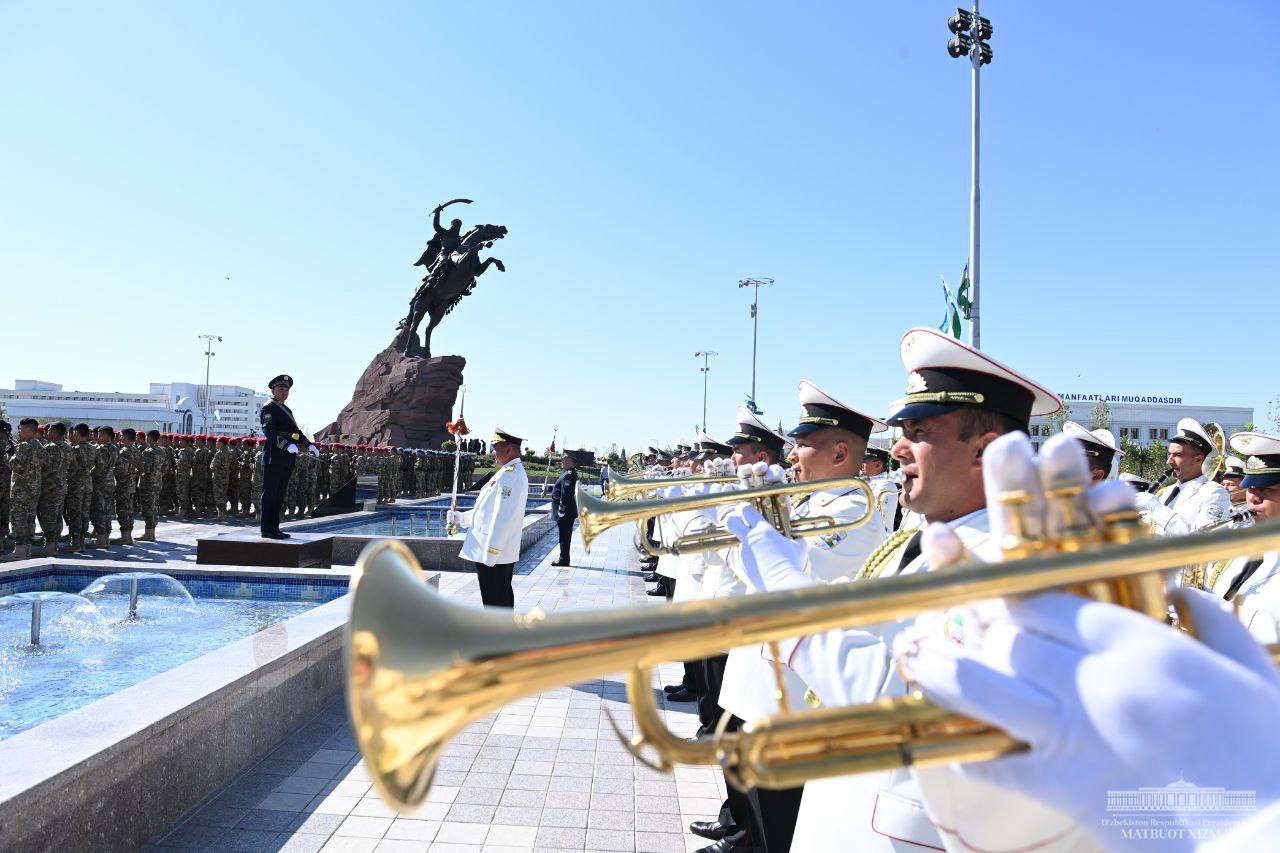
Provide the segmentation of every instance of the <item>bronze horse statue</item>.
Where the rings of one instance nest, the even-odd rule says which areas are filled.
[[[481,249],[491,248],[494,241],[501,239],[508,233],[505,226],[486,224],[475,226],[463,236],[454,251],[438,251],[429,258],[430,248],[417,263],[431,266],[411,301],[409,314],[399,324],[396,346],[402,355],[430,357],[430,340],[432,332],[461,299],[474,290],[477,278],[493,265],[505,273],[505,267],[501,260],[491,257],[482,260],[479,255]],[[417,330],[422,321],[429,316],[429,322],[423,333],[422,344],[418,343]],[[437,243],[440,230],[437,207]]]

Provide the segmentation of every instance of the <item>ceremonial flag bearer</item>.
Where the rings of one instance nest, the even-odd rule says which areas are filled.
[[[469,531],[460,553],[462,558],[475,562],[483,605],[514,608],[513,572],[520,555],[521,536],[528,492],[528,479],[520,458],[522,439],[496,427],[490,445],[498,468],[481,490],[472,510],[466,512],[450,511],[448,520]]]

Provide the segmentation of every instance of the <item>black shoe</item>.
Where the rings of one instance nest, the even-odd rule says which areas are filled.
[[[565,567],[570,566],[570,562],[567,560],[556,560],[548,564],[552,566]]]
[[[267,532],[260,534],[262,538],[266,539],[281,540],[289,538],[288,535],[282,532]]]
[[[712,821],[694,821],[689,826],[690,831],[696,835],[710,840],[717,841],[737,831],[735,826],[727,827],[718,820]]]
[[[661,586],[657,586],[647,591],[647,596],[662,597],[666,596],[665,589]]]
[[[663,688],[664,693],[668,694],[668,695],[682,691],[687,689],[686,685],[679,683],[680,684],[666,685]]]
[[[698,697],[691,691],[686,688],[682,688],[681,690],[674,693],[667,694],[668,701],[683,703],[697,701]]]
[[[698,849],[695,853],[736,853],[753,849],[739,834],[733,839],[727,838],[723,838],[710,845]]]
[[[644,581],[648,583],[657,583],[661,582],[661,576],[654,572],[650,572],[643,577]]]

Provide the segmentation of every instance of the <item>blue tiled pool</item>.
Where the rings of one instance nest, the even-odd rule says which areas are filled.
[[[42,592],[81,593],[105,573],[47,568],[0,579],[0,740],[137,683],[222,646],[248,636],[347,593],[347,578],[277,578],[264,575],[174,575],[191,597],[166,596],[144,585],[137,601],[137,619],[128,619],[128,597],[114,590],[90,599],[58,596],[42,601],[39,645],[31,645],[32,609],[28,597],[2,598],[17,593]]]
[[[305,527],[306,532],[333,533],[352,536],[378,536],[447,538],[462,539],[466,533],[461,531],[449,537],[445,515],[450,503],[450,498],[445,497],[432,500],[425,505],[411,506],[388,505],[383,507],[373,514],[362,514],[356,517],[338,517]],[[543,498],[530,498],[526,505],[526,514],[544,510],[550,501]],[[465,510],[471,508],[475,500],[473,496],[459,496],[459,508]]]

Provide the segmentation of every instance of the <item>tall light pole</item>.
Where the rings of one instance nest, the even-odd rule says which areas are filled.
[[[738,288],[749,287],[754,287],[751,315],[753,322],[752,379],[750,396],[747,402],[750,409],[757,414],[763,413],[756,405],[756,363],[758,336],[758,295],[760,286],[770,286],[775,283],[774,279],[765,277],[757,278],[743,278],[738,283]]]
[[[709,361],[710,357],[719,355],[718,352],[707,350],[703,351],[699,351],[694,354],[695,358],[703,358],[704,364],[700,370],[703,374],[704,378],[704,389],[702,413],[702,424],[700,428],[702,431],[706,431],[708,376],[710,370]]]
[[[197,336],[201,339],[206,340],[206,374],[204,406],[202,408],[202,433],[206,433],[209,412],[210,396],[209,390],[211,359],[215,354],[212,346],[215,341],[221,343],[223,339],[220,336],[211,334],[203,334]]]
[[[994,33],[990,20],[980,16],[978,0],[973,0],[972,11],[957,8],[957,13],[948,20],[948,27],[954,36],[948,41],[948,52],[953,58],[968,57],[972,68],[971,151],[971,205],[969,263],[969,277],[972,293],[970,323],[971,345],[980,349],[980,191],[979,187],[980,139],[979,132],[980,110],[980,66],[990,63],[994,55],[988,41]]]

